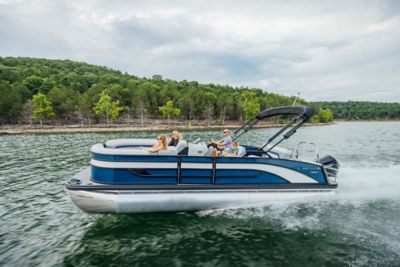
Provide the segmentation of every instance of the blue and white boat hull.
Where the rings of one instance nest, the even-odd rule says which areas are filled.
[[[179,185],[181,186],[151,185],[134,186],[126,185],[121,186],[109,185],[100,185],[90,180],[91,174],[91,168],[89,167],[77,174],[71,179],[72,183],[67,185],[67,190],[70,197],[74,204],[84,211],[90,213],[140,213],[163,212],[174,212],[195,211],[231,207],[235,207],[254,204],[262,204],[280,200],[309,198],[324,195],[334,194],[335,185],[321,185],[317,183],[309,184],[300,183],[296,184],[276,185],[222,185],[218,186],[204,185]],[[80,180],[80,185],[73,185],[73,181]]]

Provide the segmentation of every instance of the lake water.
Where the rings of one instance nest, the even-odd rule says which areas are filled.
[[[88,149],[92,144],[115,138],[132,138],[155,137],[157,133],[132,133],[5,135],[0,137],[0,266],[189,266],[197,265],[222,266],[400,266],[400,122],[347,122],[327,126],[303,128],[284,145],[290,149],[301,140],[318,142],[320,154],[328,153],[334,155],[342,165],[338,179],[339,187],[336,195],[319,199],[284,202],[273,202],[266,205],[193,213],[126,215],[88,215],[76,208],[68,198],[63,186],[65,181],[78,170],[88,165],[89,159]],[[242,144],[260,144],[277,129],[256,129],[240,140]],[[192,140],[199,137],[205,140],[221,136],[218,131],[184,133],[185,139]]]

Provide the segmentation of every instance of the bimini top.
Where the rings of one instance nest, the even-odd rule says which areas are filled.
[[[279,107],[267,109],[262,111],[256,115],[256,119],[259,120],[275,116],[284,115],[297,115],[302,116],[304,121],[306,121],[310,119],[315,113],[315,108],[308,106],[281,106],[283,107]]]

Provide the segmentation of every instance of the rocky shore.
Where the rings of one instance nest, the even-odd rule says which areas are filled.
[[[227,124],[225,125],[210,125],[212,126],[202,125],[186,126],[180,125],[174,126],[173,124],[169,127],[165,125],[153,125],[144,127],[128,125],[112,125],[108,127],[107,125],[92,125],[91,127],[78,125],[70,125],[44,126],[41,128],[35,125],[4,125],[0,126],[0,135],[9,134],[34,134],[57,133],[85,133],[108,132],[131,132],[154,131],[166,131],[177,130],[184,131],[201,130],[222,129],[226,128],[231,129],[237,129],[242,125],[234,124]],[[256,128],[274,128],[281,127],[285,124],[260,124],[253,127]],[[314,123],[310,124],[306,124],[306,126],[320,126],[332,124],[333,123]]]

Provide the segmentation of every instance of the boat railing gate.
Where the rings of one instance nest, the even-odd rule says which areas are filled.
[[[184,184],[182,183],[181,182],[181,172],[182,156],[178,156],[177,159],[177,169],[176,184]],[[216,178],[216,157],[212,157],[212,165],[211,174],[212,172],[211,180],[211,184],[215,184]]]
[[[296,145],[295,149],[293,149],[291,154],[290,157],[290,158],[299,159],[299,153],[300,147],[304,146],[305,145],[310,145],[314,147],[314,158],[315,162],[318,162],[319,160],[319,151],[318,146],[316,143],[310,142],[301,141]]]

